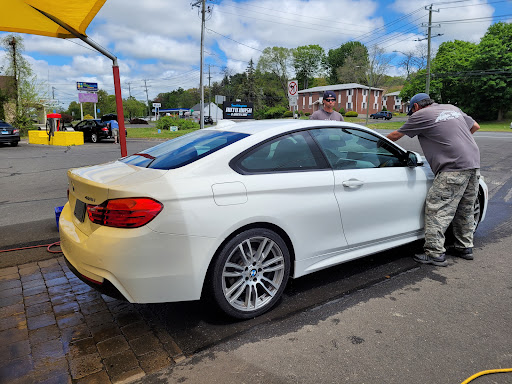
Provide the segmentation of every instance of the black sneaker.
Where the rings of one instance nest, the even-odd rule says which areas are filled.
[[[452,256],[459,257],[468,260],[474,260],[472,248],[458,248],[452,247],[448,250],[448,254]]]
[[[447,266],[448,264],[446,260],[445,254],[443,254],[437,257],[432,256],[428,256],[424,253],[420,254],[417,254],[413,257],[414,261],[424,264],[431,264],[437,266]]]

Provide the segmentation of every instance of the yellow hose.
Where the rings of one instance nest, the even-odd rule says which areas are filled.
[[[480,372],[475,374],[464,381],[460,384],[466,384],[470,382],[476,378],[487,374],[499,373],[503,373],[512,372],[512,368],[507,368],[505,369],[495,369],[483,371]]]

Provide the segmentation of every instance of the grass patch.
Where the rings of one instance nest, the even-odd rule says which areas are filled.
[[[147,139],[149,138],[168,139],[172,139],[198,130],[197,128],[191,129],[187,129],[175,131],[175,132],[167,130],[161,130],[161,133],[158,133],[158,129],[154,127],[149,127],[145,128],[127,128],[128,138],[143,138]]]

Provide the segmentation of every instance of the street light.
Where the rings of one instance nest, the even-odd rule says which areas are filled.
[[[371,93],[373,80],[372,77],[372,71],[370,66],[369,71],[369,80],[366,73],[366,69],[365,71],[365,75],[369,84],[368,96],[366,106],[366,120],[365,124],[366,126],[368,125],[369,111],[369,106],[371,98]],[[363,67],[358,65],[356,68],[363,68]]]

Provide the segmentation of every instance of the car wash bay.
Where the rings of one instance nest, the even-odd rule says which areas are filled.
[[[332,308],[345,300],[353,300],[363,292],[374,292],[384,286],[386,292],[397,283],[396,290],[404,289],[422,279],[436,277],[426,268],[419,268],[409,257],[415,248],[408,246],[334,268],[290,282],[280,307],[262,317],[244,322],[233,322],[211,312],[209,307],[200,302],[171,304],[131,305],[99,295],[81,283],[68,271],[59,255],[47,253],[46,248],[0,253],[0,332],[2,364],[0,371],[8,379],[43,379],[51,376],[87,380],[102,378],[117,381],[127,378],[145,377],[161,369],[189,364],[189,358],[227,343],[255,334],[265,338],[265,329],[279,329],[279,335],[308,323],[327,306]],[[17,148],[4,147],[0,150],[2,190],[6,190],[0,206],[2,234],[1,249],[36,243],[49,243],[58,238],[55,227],[54,208],[66,201],[66,182],[65,173],[68,168],[113,160],[119,155],[110,143],[88,144],[82,147],[54,148],[28,145],[22,142]],[[508,150],[512,137],[502,134],[483,133],[476,136],[482,153],[482,170],[490,189],[491,202],[486,220],[477,233],[476,246],[490,259],[502,266],[500,248],[492,245],[510,236],[510,196],[512,187],[509,172],[512,161]],[[128,152],[132,153],[155,144],[135,140],[128,143]],[[475,272],[492,265],[477,260]],[[399,143],[408,149],[419,150],[412,141]],[[349,308],[339,304],[342,315]]]

